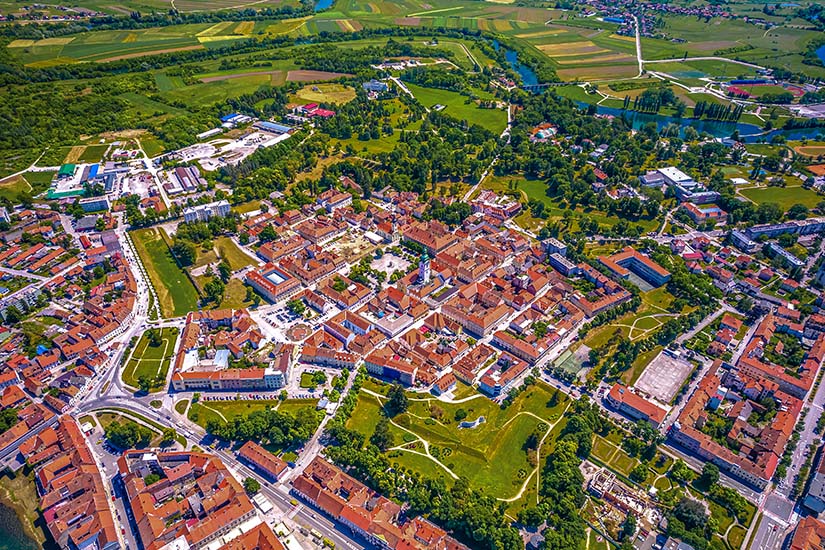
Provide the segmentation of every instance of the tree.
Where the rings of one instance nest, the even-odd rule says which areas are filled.
[[[306,307],[302,300],[298,298],[288,300],[287,304],[287,308],[294,314],[300,316],[304,314]]]
[[[222,301],[225,288],[224,282],[217,278],[213,278],[203,287],[206,294],[206,300],[217,303]]]
[[[408,400],[404,388],[399,384],[393,384],[390,389],[387,395],[388,400],[385,406],[387,413],[391,418],[406,411],[408,406]]]
[[[166,446],[171,446],[178,436],[177,432],[173,427],[168,427],[163,430],[162,434],[161,445],[165,447]]]
[[[192,265],[195,261],[197,253],[196,247],[193,243],[181,239],[177,239],[172,248],[172,252],[180,266],[187,266]]]
[[[262,229],[258,236],[259,242],[264,243],[276,240],[278,239],[278,235],[273,225],[268,225]]]
[[[370,443],[376,446],[383,452],[393,446],[394,442],[393,436],[389,429],[390,424],[388,418],[384,416],[382,416],[377,424],[373,434],[370,439]]]
[[[699,481],[704,487],[709,488],[714,485],[719,481],[720,476],[720,472],[719,468],[715,465],[709,462],[704,465]]]
[[[219,276],[223,283],[228,283],[230,278],[231,278],[232,272],[231,266],[229,264],[226,260],[222,260],[218,267]]]
[[[251,477],[246,477],[243,484],[245,491],[250,494],[255,494],[259,491],[261,487],[259,482],[255,479]]]
[[[105,436],[112,444],[119,448],[124,449],[146,446],[151,441],[153,434],[149,429],[132,421],[127,420],[122,423],[118,421],[114,421],[105,428]]]
[[[154,385],[154,379],[147,375],[141,375],[138,379],[138,386],[141,391],[145,393],[149,393]]]
[[[671,467],[670,474],[671,479],[682,485],[687,485],[695,479],[696,473],[691,469],[688,466],[683,460],[677,459],[673,466]]]
[[[688,530],[703,529],[708,519],[705,507],[700,501],[692,499],[688,497],[683,497],[675,507],[673,511],[674,516],[682,522]]]
[[[629,476],[631,480],[641,483],[647,479],[648,473],[648,468],[643,462],[634,467],[631,471]]]
[[[5,309],[5,314],[4,321],[11,325],[14,325],[20,322],[23,316],[19,309],[16,306],[12,305]]]
[[[792,219],[803,219],[807,217],[809,210],[805,205],[801,204],[795,204],[790,207],[787,213],[788,217]]]
[[[155,473],[150,473],[144,478],[144,482],[146,486],[149,486],[159,481],[160,481],[161,477],[159,474]]]
[[[148,341],[150,346],[155,347],[159,347],[162,342],[160,329],[156,328],[150,328],[146,333]]]
[[[635,534],[637,527],[637,522],[636,518],[632,513],[628,513],[622,525],[622,530],[620,534],[621,541],[622,540],[632,539]]]

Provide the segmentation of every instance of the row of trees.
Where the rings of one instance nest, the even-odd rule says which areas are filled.
[[[210,419],[206,426],[207,432],[226,440],[235,441],[264,441],[276,446],[283,447],[300,444],[308,440],[320,424],[319,414],[314,408],[306,407],[298,410],[294,415],[273,409],[253,412],[247,415],[240,415],[233,418],[228,422],[222,422],[216,419]]]

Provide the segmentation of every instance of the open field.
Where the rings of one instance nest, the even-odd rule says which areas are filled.
[[[197,308],[199,298],[197,291],[185,272],[178,266],[171,253],[164,230],[159,228],[148,228],[129,232],[136,250],[151,280],[159,301],[162,313],[166,317],[181,316]]]
[[[6,198],[13,201],[17,200],[17,199],[20,194],[32,192],[32,187],[23,175],[17,175],[0,180],[0,198]]]
[[[470,124],[477,124],[497,134],[503,131],[506,126],[507,114],[505,110],[499,109],[483,109],[468,98],[456,92],[445,90],[423,87],[407,83],[407,86],[419,102],[427,108],[431,108],[437,104],[446,106],[443,112],[457,119],[466,121]]]
[[[167,373],[175,351],[175,347],[179,330],[175,327],[160,328],[161,334],[161,342],[159,346],[152,346],[146,332],[142,335],[125,366],[122,373],[122,378],[125,383],[135,388],[139,387],[139,380],[144,377],[155,381],[151,386],[151,392],[158,391],[164,387]]]
[[[296,92],[295,97],[296,101],[321,103],[343,104],[348,102],[355,98],[355,90],[351,87],[338,84],[317,84],[306,86]]]
[[[741,189],[739,193],[757,204],[766,203],[773,203],[777,204],[785,211],[795,204],[802,204],[810,208],[814,208],[821,201],[825,198],[819,195],[815,191],[799,186],[794,187],[765,187]]]

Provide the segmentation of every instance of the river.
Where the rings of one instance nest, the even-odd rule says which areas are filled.
[[[318,12],[330,8],[333,4],[335,0],[315,0],[314,11]]]
[[[676,119],[670,116],[630,111],[600,105],[596,107],[597,113],[619,117],[623,114],[631,122],[633,129],[639,129],[651,122],[656,123],[658,129],[661,130],[672,123],[681,127],[681,134],[686,126],[691,126],[700,132],[705,132],[715,137],[721,138],[731,136],[734,131],[739,130],[740,140],[746,143],[769,142],[775,135],[782,135],[788,140],[814,139],[821,134],[825,134],[825,127],[805,128],[790,130],[777,129],[767,132],[755,124],[717,121],[689,118]],[[578,105],[583,108],[589,107],[588,103],[576,101]]]
[[[777,129],[767,132],[758,126],[750,123],[728,122],[688,118],[678,119],[670,116],[630,111],[598,105],[596,109],[598,114],[611,115],[617,117],[625,116],[631,123],[633,128],[637,130],[652,122],[661,130],[672,123],[680,126],[680,135],[684,134],[684,128],[691,125],[700,133],[704,132],[718,138],[730,137],[737,129],[740,135],[740,140],[746,143],[769,142],[774,136],[781,135],[788,140],[816,139],[825,134],[825,127],[806,128],[790,130]],[[539,84],[538,79],[534,71],[519,62],[517,52],[505,48],[505,57],[510,66],[521,76],[523,86],[529,87]],[[817,55],[825,62],[825,44],[817,50]],[[501,46],[497,40],[493,40],[492,45],[498,51]],[[589,107],[588,103],[577,101],[578,105],[583,108]]]
[[[518,60],[518,53],[512,50],[506,49],[504,51],[506,60],[513,70],[517,72],[521,77],[523,86],[533,86],[538,84],[538,78],[534,71],[528,67],[522,64]],[[496,40],[492,40],[492,45],[497,52],[500,48],[500,43]]]
[[[28,538],[23,526],[14,509],[4,504],[0,503],[0,550],[39,550],[42,546],[36,541]]]

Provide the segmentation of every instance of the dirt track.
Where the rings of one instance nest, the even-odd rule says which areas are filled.
[[[276,71],[250,72],[233,74],[221,75],[209,77],[200,78],[201,82],[205,83],[239,78],[251,76],[262,75],[276,75],[280,76],[283,72],[279,70],[274,70]]]
[[[353,75],[342,73],[336,73],[323,71],[307,70],[292,70],[288,72],[287,79],[288,81],[301,82],[305,82],[331,80],[342,77],[349,77]]]

